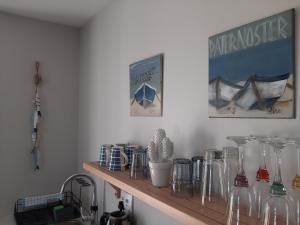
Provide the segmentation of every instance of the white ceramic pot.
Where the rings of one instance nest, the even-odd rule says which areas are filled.
[[[161,162],[151,162],[150,160],[149,165],[151,176],[152,184],[155,186],[160,187],[169,186],[170,182],[171,171],[172,167],[172,163],[171,161]]]

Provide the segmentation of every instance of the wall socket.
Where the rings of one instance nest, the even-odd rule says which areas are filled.
[[[123,201],[125,209],[126,210],[130,213],[134,212],[133,211],[133,196],[126,192],[122,190],[121,193],[121,200]]]

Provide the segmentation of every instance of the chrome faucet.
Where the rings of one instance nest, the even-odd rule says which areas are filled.
[[[63,195],[66,185],[71,181],[76,178],[85,178],[89,180],[90,181],[93,188],[93,193],[92,202],[90,210],[90,215],[85,215],[84,216],[82,204],[80,207],[80,210],[81,218],[83,221],[84,222],[88,222],[90,221],[92,225],[97,223],[96,218],[96,212],[98,211],[97,198],[97,191],[96,184],[93,178],[90,176],[86,174],[84,174],[78,173],[80,174],[75,174],[66,179],[63,184],[60,191],[61,196]]]

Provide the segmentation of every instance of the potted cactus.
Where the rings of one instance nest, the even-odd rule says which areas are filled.
[[[166,138],[166,133],[164,129],[158,129],[155,133],[150,142],[148,146],[149,165],[151,176],[152,184],[155,186],[159,187],[168,186],[170,182],[169,183],[170,179],[172,164],[173,163],[169,160],[173,154],[173,144],[167,136]]]

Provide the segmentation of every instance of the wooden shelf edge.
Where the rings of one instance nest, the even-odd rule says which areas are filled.
[[[96,176],[117,187],[127,192],[142,201],[166,214],[172,218],[186,225],[220,225],[215,220],[211,220],[207,217],[203,217],[203,220],[199,220],[199,218],[194,217],[160,200],[122,181],[117,178],[106,173],[102,171],[96,166],[95,162],[86,162],[82,164],[84,169],[85,170]]]

